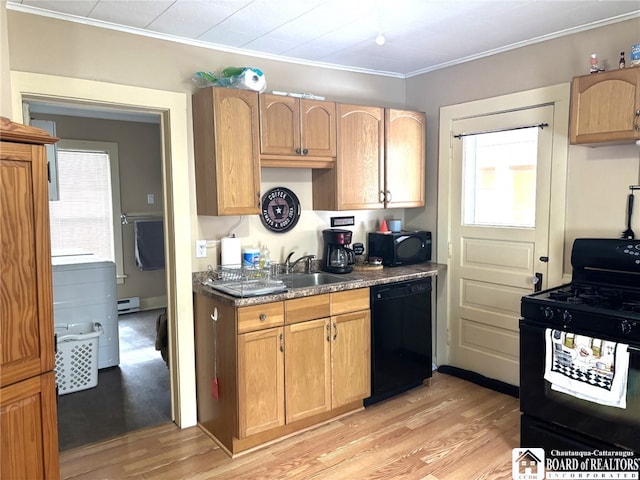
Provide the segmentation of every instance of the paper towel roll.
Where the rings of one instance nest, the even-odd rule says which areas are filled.
[[[238,237],[223,237],[221,240],[221,266],[230,266],[235,265],[239,266],[241,263],[241,239]]]

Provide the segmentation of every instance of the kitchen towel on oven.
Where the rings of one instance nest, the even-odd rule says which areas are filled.
[[[156,270],[165,268],[165,266],[163,223],[160,219],[159,221],[152,220],[150,221],[134,221],[135,251],[135,256],[136,266],[141,270]]]
[[[551,383],[552,390],[568,394],[581,399],[608,406],[626,409],[626,396],[629,360],[628,345],[552,329],[546,329],[545,336],[546,349],[545,356],[545,371],[544,378]]]

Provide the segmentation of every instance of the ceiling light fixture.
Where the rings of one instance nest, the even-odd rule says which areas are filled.
[[[386,39],[383,34],[382,15],[381,0],[376,1],[376,9],[378,25],[378,30],[379,34],[375,39],[375,43],[379,46],[385,45]]]

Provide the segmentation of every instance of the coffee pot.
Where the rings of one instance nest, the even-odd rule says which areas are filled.
[[[322,231],[324,243],[322,265],[322,270],[333,273],[350,273],[353,269],[353,265],[355,262],[355,256],[353,250],[348,246],[351,244],[352,232],[348,230],[336,229],[327,229]]]

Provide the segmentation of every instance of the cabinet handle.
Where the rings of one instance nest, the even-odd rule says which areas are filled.
[[[638,110],[636,110],[633,123],[634,127],[634,130],[638,131],[639,129],[640,131],[640,124],[638,121],[638,120],[640,117],[640,109]]]
[[[261,313],[259,316],[259,320],[262,322],[263,322],[267,319],[267,315],[265,313]]]
[[[280,347],[279,348],[281,352],[284,352],[283,338],[283,334],[281,333],[279,336],[280,343]]]
[[[302,153],[304,154],[302,155],[308,155],[308,151],[309,153],[308,149],[304,148],[306,149],[303,149]]]
[[[387,190],[385,196],[385,202],[387,203],[391,203],[392,199],[392,197],[391,192]]]
[[[327,324],[326,327],[327,332],[327,336],[326,338],[329,343],[330,341],[330,334],[331,326],[328,322]]]
[[[380,191],[379,194],[379,203],[384,203],[385,199],[385,193],[384,191]]]
[[[336,322],[333,322],[334,333],[333,340],[335,341],[337,337],[338,333],[337,325]]]

